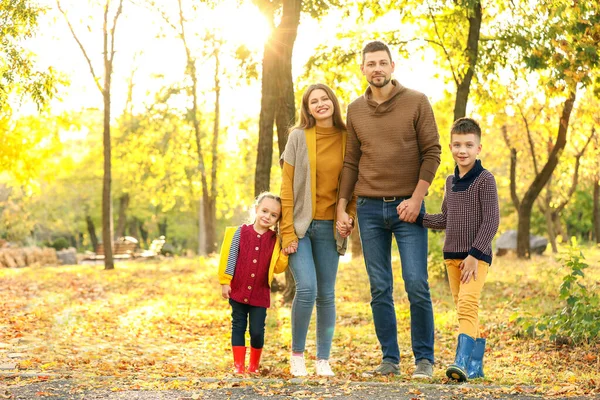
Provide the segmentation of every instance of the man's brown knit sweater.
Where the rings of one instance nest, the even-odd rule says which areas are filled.
[[[340,198],[351,199],[353,191],[356,196],[370,197],[399,196],[406,197],[411,196],[420,178],[431,183],[439,166],[441,150],[438,132],[432,108],[425,94],[401,86],[396,80],[391,80],[394,89],[389,99],[380,104],[373,100],[370,86],[364,94],[349,105],[347,115],[348,140],[340,186]]]

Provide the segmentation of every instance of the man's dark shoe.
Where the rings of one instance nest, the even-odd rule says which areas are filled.
[[[413,379],[424,379],[431,380],[433,372],[433,366],[429,360],[425,359],[422,359],[416,362],[416,368],[412,376]]]
[[[388,361],[384,361],[374,370],[366,373],[363,375],[371,376],[375,376],[396,375],[400,375],[400,369],[398,365]]]

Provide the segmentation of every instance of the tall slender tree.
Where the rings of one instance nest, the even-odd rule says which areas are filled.
[[[71,33],[78,45],[89,67],[90,72],[103,98],[104,119],[103,124],[103,146],[104,168],[102,203],[102,235],[105,256],[104,260],[105,270],[114,270],[114,264],[112,248],[113,238],[113,231],[111,177],[111,88],[115,51],[116,27],[123,10],[123,0],[119,0],[111,18],[109,18],[111,9],[111,0],[106,0],[104,4],[102,35],[103,41],[103,67],[104,71],[103,84],[99,83],[103,81],[96,72],[92,61],[84,45],[75,30],[66,12],[61,6],[60,0],[56,0],[57,7],[64,17]]]

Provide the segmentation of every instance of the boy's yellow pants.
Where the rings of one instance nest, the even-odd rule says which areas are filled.
[[[478,262],[477,277],[476,281],[472,279],[467,284],[461,283],[461,272],[459,265],[464,260],[458,259],[447,259],[445,262],[448,274],[449,284],[456,308],[459,322],[459,334],[463,333],[475,339],[479,337],[479,320],[478,313],[480,297],[488,271],[489,264],[480,260]]]

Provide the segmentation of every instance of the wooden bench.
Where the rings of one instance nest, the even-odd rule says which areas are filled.
[[[136,254],[137,247],[137,243],[126,242],[122,242],[116,241],[113,246],[113,258],[118,259],[122,259],[135,258]],[[104,259],[105,255],[103,243],[97,244],[97,247],[93,259]]]

